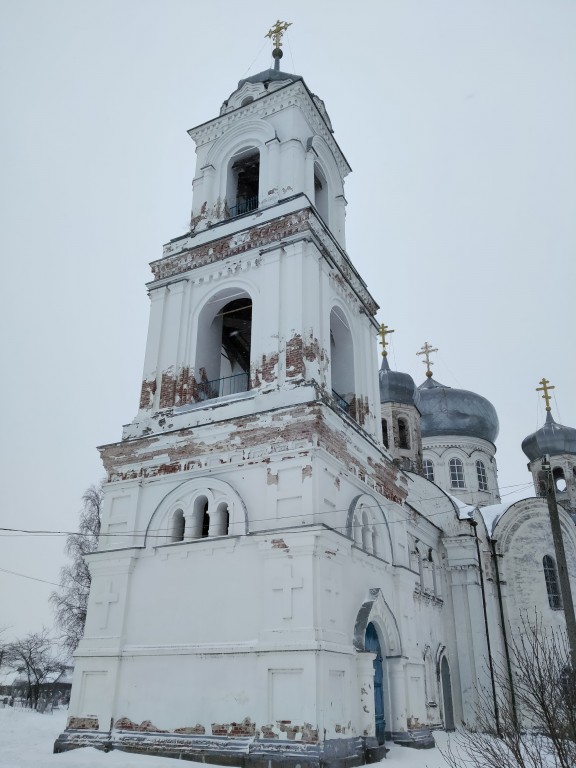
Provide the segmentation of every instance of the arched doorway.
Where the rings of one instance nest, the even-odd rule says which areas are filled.
[[[383,658],[379,639],[375,628],[373,624],[369,623],[366,628],[365,639],[365,650],[377,655],[373,662],[374,670],[374,701],[375,723],[375,734],[379,745],[385,743],[385,725],[383,673]]]
[[[442,692],[444,723],[445,730],[450,731],[455,730],[453,702],[452,695],[450,668],[446,656],[443,656],[440,665],[440,672]]]

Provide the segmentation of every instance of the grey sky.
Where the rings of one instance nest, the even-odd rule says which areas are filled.
[[[0,527],[65,531],[75,529],[82,491],[103,475],[95,446],[119,439],[122,426],[136,414],[147,326],[149,262],[160,257],[162,243],[187,231],[195,149],[185,130],[214,116],[240,78],[270,66],[270,45],[263,35],[278,17],[291,22],[282,68],[303,75],[310,89],[324,99],[339,143],[354,171],[346,183],[348,253],[381,307],[379,318],[395,329],[390,364],[423,381],[425,368],[415,354],[427,339],[439,348],[433,375],[444,384],[475,390],[494,402],[501,425],[497,456],[502,494],[531,481],[519,443],[544,421],[544,407],[534,390],[543,375],[555,384],[554,418],[576,428],[574,325],[576,211],[576,5],[570,0],[412,0],[199,2],[195,0],[4,0],[0,4],[0,148],[2,297],[1,307],[2,396]],[[0,543],[0,624],[16,635],[53,623],[47,599],[52,587],[4,572],[10,570],[56,583],[63,560],[63,536],[1,535]]]

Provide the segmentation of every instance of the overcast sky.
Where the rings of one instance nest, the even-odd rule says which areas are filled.
[[[441,383],[476,391],[495,404],[501,423],[497,457],[502,495],[532,490],[520,442],[544,421],[544,404],[534,390],[544,375],[556,386],[553,413],[558,421],[576,427],[574,320],[576,221],[576,4],[571,0],[296,0],[246,0],[0,0],[0,252],[2,261],[1,342],[2,380],[0,527],[32,530],[75,531],[82,492],[104,475],[95,446],[117,440],[137,409],[148,318],[148,262],[160,258],[162,244],[188,230],[195,148],[185,130],[214,117],[241,78],[267,68],[272,62],[266,32],[277,19],[291,21],[282,68],[302,75],[310,89],[325,101],[338,141],[354,171],[346,181],[348,253],[381,307],[378,319],[393,327],[391,366],[409,372],[421,384],[425,369],[416,353],[426,340],[439,347],[433,374]],[[53,624],[47,598],[53,586],[23,576],[57,582],[64,561],[64,535],[0,534],[0,624],[15,636]]]

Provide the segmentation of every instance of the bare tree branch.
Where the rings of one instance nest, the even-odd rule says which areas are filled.
[[[73,653],[83,635],[91,577],[84,556],[96,550],[101,527],[102,483],[98,486],[91,485],[82,496],[83,506],[80,512],[78,533],[70,534],[66,539],[65,551],[71,560],[71,564],[63,567],[60,574],[61,589],[51,593],[50,601],[54,607],[56,622],[62,631],[62,643],[69,654]]]

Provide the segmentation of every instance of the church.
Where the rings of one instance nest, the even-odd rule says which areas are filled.
[[[496,458],[498,418],[493,405],[479,393],[444,386],[432,377],[429,342],[422,348],[428,375],[419,387],[408,373],[391,370],[386,353],[389,329],[375,320],[379,307],[346,251],[344,181],[351,168],[334,135],[326,107],[300,76],[281,70],[283,24],[272,29],[274,67],[241,80],[214,117],[189,130],[197,154],[189,232],[169,242],[151,266],[149,327],[138,413],[118,441],[99,448],[107,476],[99,550],[87,557],[92,579],[84,637],[77,650],[68,725],[55,744],[56,753],[87,745],[235,766],[353,766],[382,759],[388,741],[415,747],[434,746],[433,730],[474,725],[479,691],[491,689],[488,660],[503,655],[507,638],[520,631],[523,613],[537,609],[549,626],[565,626],[548,504],[541,495],[540,480],[545,457],[555,484],[572,589],[576,590],[576,430],[556,423],[549,408],[549,382],[541,381],[548,412],[546,423],[523,442],[537,496],[511,504],[500,503]]]

